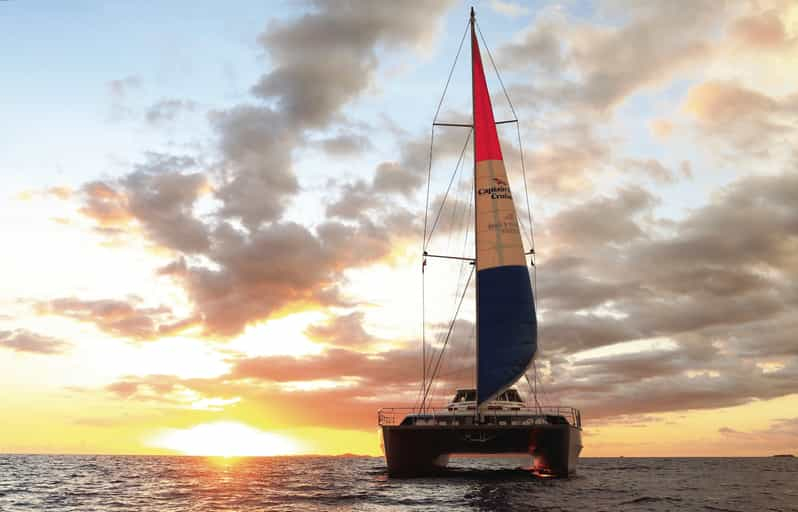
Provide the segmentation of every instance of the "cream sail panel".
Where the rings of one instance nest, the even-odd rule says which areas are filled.
[[[510,265],[526,265],[517,217],[503,160],[486,160],[477,163],[475,172],[476,186],[477,270]]]

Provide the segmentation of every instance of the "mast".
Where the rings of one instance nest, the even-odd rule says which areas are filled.
[[[477,133],[474,115],[475,109],[475,89],[476,85],[474,71],[474,50],[476,42],[475,25],[475,13],[473,5],[470,10],[470,24],[472,44],[471,48],[472,64],[472,126],[474,141],[473,164],[474,192],[474,228],[475,260],[472,264],[477,265],[476,258],[478,254],[477,219],[477,165],[476,161]],[[475,267],[475,350],[474,354],[475,360],[475,395],[479,397],[479,345],[480,341],[479,330],[479,303],[478,299],[479,291],[479,275]],[[478,406],[475,413],[479,419],[479,407]]]

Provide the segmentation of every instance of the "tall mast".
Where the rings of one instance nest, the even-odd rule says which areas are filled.
[[[473,5],[470,10],[470,19],[471,37],[472,43],[471,47],[472,75],[472,126],[474,141],[473,145],[474,149],[473,167],[474,185],[474,229],[475,259],[473,263],[475,267],[475,350],[474,354],[475,360],[475,396],[479,397],[479,345],[480,341],[479,332],[479,303],[478,299],[479,289],[479,274],[476,270],[476,259],[478,252],[477,242],[478,238],[477,233],[477,179],[476,150],[478,142],[475,118],[474,114],[475,110],[475,89],[476,85],[474,71],[474,62],[476,41],[475,26],[475,13]],[[479,417],[479,408],[477,406],[476,413]]]

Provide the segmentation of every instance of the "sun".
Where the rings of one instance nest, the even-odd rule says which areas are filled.
[[[297,441],[289,437],[260,430],[242,423],[230,421],[220,421],[211,423],[202,424],[186,429],[167,429],[163,431],[152,440],[150,444],[188,455],[223,457],[292,455],[301,453],[301,446]]]

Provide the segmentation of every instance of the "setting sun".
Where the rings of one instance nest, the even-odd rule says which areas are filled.
[[[298,442],[285,436],[262,431],[247,425],[237,422],[222,421],[212,423],[202,424],[186,429],[169,429],[162,432],[152,440],[151,444],[157,447],[169,449],[187,455],[195,455],[225,457],[290,455],[299,453],[301,448]]]

